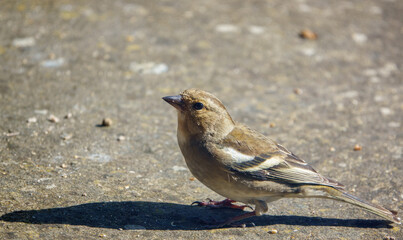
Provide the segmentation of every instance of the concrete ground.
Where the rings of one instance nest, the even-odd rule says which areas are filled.
[[[214,210],[190,206],[191,202],[208,198],[223,199],[193,178],[186,167],[176,141],[176,112],[160,98],[176,94],[187,88],[196,87],[212,92],[224,102],[234,119],[245,123],[276,140],[307,161],[324,175],[344,183],[352,194],[396,210],[403,211],[403,127],[402,41],[403,29],[403,1],[395,0],[335,1],[325,0],[273,1],[163,0],[159,1],[99,0],[2,0],[0,7],[0,239],[291,239],[403,239],[401,225],[390,224],[353,206],[328,200],[283,199],[271,204],[267,215],[250,219],[257,227],[207,229],[202,221],[227,218],[241,213],[233,210]],[[309,29],[318,35],[306,33],[306,40],[298,36],[303,29]],[[101,126],[103,118],[111,118],[111,126]]]

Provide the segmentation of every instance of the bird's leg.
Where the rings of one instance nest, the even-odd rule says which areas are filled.
[[[222,223],[216,226],[219,227],[227,226],[238,227],[246,227],[246,224],[236,224],[235,222],[251,217],[255,216],[259,216],[268,211],[268,207],[266,201],[260,200],[255,200],[254,202],[255,206],[255,210],[252,212],[248,212],[243,214],[229,219]],[[276,200],[274,197],[271,201]],[[253,225],[255,224],[253,223],[252,223]]]
[[[207,201],[199,202],[201,201],[195,201],[190,205],[205,206],[212,208],[227,208],[244,210],[246,208],[250,208],[252,211],[253,209],[251,206],[247,205],[240,205],[232,204],[237,201],[235,201],[230,199],[226,199],[222,201],[214,201],[210,199],[207,199]]]

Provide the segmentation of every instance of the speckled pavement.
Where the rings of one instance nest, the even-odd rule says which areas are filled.
[[[195,1],[173,0],[150,1],[64,0],[1,0],[0,9],[0,239],[403,239],[401,225],[389,224],[375,216],[348,204],[320,199],[285,199],[271,203],[268,214],[244,221],[257,225],[244,228],[207,229],[203,222],[238,215],[240,210],[215,210],[190,206],[194,200],[223,199],[194,179],[186,167],[176,141],[176,112],[160,98],[176,94],[187,88],[194,87],[210,91],[222,100],[235,120],[243,122],[276,140],[307,161],[322,174],[345,184],[350,192],[362,198],[402,212],[403,208],[403,93],[402,59],[403,40],[403,1],[395,0],[332,1],[328,0],[268,1]],[[298,35],[305,29],[317,34],[304,39]],[[101,125],[104,118],[110,119],[110,126]]]

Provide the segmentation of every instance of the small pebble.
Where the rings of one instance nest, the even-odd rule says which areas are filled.
[[[112,121],[110,118],[104,118],[102,121],[102,126],[106,127],[111,126],[113,122]]]
[[[120,135],[119,137],[118,135],[117,141],[124,141],[126,139],[125,136]]]
[[[187,171],[187,168],[182,166],[175,166],[177,165],[173,166],[172,168],[175,172],[178,171]]]
[[[270,124],[269,122],[269,127],[272,128],[273,128],[277,125],[275,123],[271,122]]]
[[[370,13],[377,14],[382,14],[382,8],[381,8],[377,6],[371,6],[369,10]]]
[[[362,150],[362,146],[361,146],[357,144],[356,144],[353,149],[354,151],[358,151]]]
[[[37,114],[46,115],[48,112],[48,110],[44,109],[40,110],[35,110],[34,112]]]
[[[61,166],[61,168],[67,168],[69,166],[67,164],[63,163]]]
[[[301,95],[303,93],[302,89],[298,88],[296,88],[293,90],[296,95]]]
[[[164,73],[168,71],[168,66],[165,64],[157,64],[156,66],[152,68],[152,73],[159,75],[160,74]]]
[[[87,156],[87,159],[98,162],[102,163],[106,163],[111,161],[112,159],[112,157],[106,154],[100,153],[94,153]]]
[[[215,31],[223,33],[233,33],[238,31],[239,30],[237,26],[230,24],[220,24],[215,26]]]
[[[20,133],[18,132],[8,132],[10,133],[5,133],[5,136],[8,137],[18,136]]]
[[[71,139],[73,135],[69,133],[64,133],[66,134],[62,134],[61,137],[62,140],[67,140]]]
[[[361,33],[353,33],[352,36],[352,38],[356,43],[361,44],[367,41],[367,39],[368,39],[366,35]]]
[[[365,69],[363,72],[364,75],[370,77],[376,76],[377,75],[377,71],[374,69]]]
[[[388,77],[393,73],[399,70],[398,69],[398,68],[396,64],[392,62],[389,62],[387,63],[382,67],[378,70],[379,74],[383,77]]]
[[[335,152],[337,150],[333,147],[329,147],[331,148],[329,149],[331,152]]]
[[[133,35],[130,35],[126,36],[126,41],[132,43],[130,42],[134,42],[135,38]]]
[[[278,230],[274,229],[272,229],[267,232],[270,234],[277,234],[278,232]]]
[[[17,38],[12,41],[12,45],[15,47],[19,48],[23,48],[30,47],[35,45],[35,39],[32,37],[28,37],[26,38]]]
[[[380,110],[381,114],[384,116],[391,115],[393,113],[391,109],[390,108],[382,107]]]
[[[302,3],[302,4],[299,5],[299,9],[301,12],[305,12],[307,13],[312,11],[312,8],[311,7],[307,5]]]
[[[300,37],[304,39],[315,40],[318,38],[317,34],[312,31],[308,29],[303,29],[305,30],[302,30],[299,34]]]
[[[99,237],[103,238],[107,236],[106,234],[99,234]]]
[[[51,189],[56,188],[56,185],[54,184],[50,184],[52,185],[48,185],[44,188],[48,189]]]
[[[82,193],[81,196],[85,196],[84,197],[88,195],[86,193]]]
[[[313,48],[303,48],[302,50],[301,48],[301,51],[304,55],[308,56],[312,56],[316,54],[316,50]]]
[[[36,123],[37,122],[37,118],[36,117],[32,117],[27,119],[27,123]]]
[[[190,177],[189,180],[191,181],[195,181],[195,178],[194,177]]]
[[[167,72],[169,69],[168,65],[164,63],[145,62],[141,63],[137,62],[131,62],[129,67],[132,72],[137,72],[141,74],[154,74],[158,75]]]
[[[58,123],[60,121],[58,117],[57,117],[52,114],[53,115],[51,115],[46,119],[49,121],[54,123]]]
[[[340,94],[339,95],[340,98],[355,98],[359,96],[359,93],[356,91],[347,91],[345,92],[344,92]]]
[[[58,59],[53,59],[42,61],[41,64],[42,67],[51,68],[56,68],[62,66],[65,62],[64,58],[56,58]]]
[[[248,28],[248,29],[250,33],[257,35],[264,33],[265,29],[264,27],[258,26],[253,26],[253,25]]]
[[[65,115],[64,118],[67,119],[71,118],[73,116],[71,115],[73,114],[69,113]]]
[[[389,122],[388,125],[389,127],[394,128],[399,128],[400,127],[400,123],[398,122]]]

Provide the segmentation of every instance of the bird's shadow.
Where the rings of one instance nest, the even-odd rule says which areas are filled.
[[[104,202],[88,203],[67,207],[43,209],[38,210],[16,211],[2,215],[0,221],[13,222],[21,222],[35,224],[58,224],[81,225],[100,228],[123,229],[177,230],[197,230],[211,228],[204,223],[213,219],[220,221],[241,214],[241,211],[230,209],[208,209],[204,207],[199,207],[172,203],[137,201],[128,201],[124,202]],[[387,221],[379,220],[343,219],[299,216],[289,215],[275,216],[265,215],[244,220],[245,223],[252,222],[257,226],[266,226],[278,224],[286,225],[309,226],[331,226],[365,228],[391,228]]]

